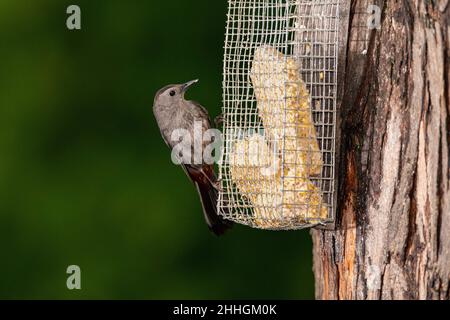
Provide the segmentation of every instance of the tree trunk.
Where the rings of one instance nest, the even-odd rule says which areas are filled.
[[[340,108],[341,120],[336,231],[312,230],[316,294],[317,299],[450,299],[450,293],[450,121],[449,90],[450,68],[450,0],[394,0],[384,1],[352,0],[349,6],[349,19],[345,66],[339,80],[344,92]],[[381,7],[381,27],[377,30],[369,30],[367,26],[368,15],[367,10],[370,3]]]

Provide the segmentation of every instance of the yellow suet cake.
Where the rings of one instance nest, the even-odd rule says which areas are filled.
[[[280,152],[284,152],[284,165],[290,167],[302,165],[305,177],[320,176],[322,169],[322,155],[317,141],[316,132],[312,119],[310,104],[310,95],[300,75],[300,68],[295,59],[284,55],[274,48],[269,46],[263,46],[256,49],[250,74],[257,101],[257,108],[265,129],[272,143],[274,143]]]
[[[294,169],[284,168],[285,174],[283,179],[281,173],[281,162],[278,154],[270,149],[264,137],[257,133],[249,137],[236,142],[230,154],[230,170],[233,181],[242,196],[252,203],[254,210],[253,222],[257,227],[270,229],[286,227],[300,223],[317,223],[327,218],[327,208],[322,203],[322,198],[319,190],[309,179],[305,178]]]
[[[253,207],[253,222],[255,226],[268,229],[285,228],[301,223],[316,224],[327,218],[328,210],[323,201],[320,189],[309,180],[310,177],[321,175],[322,163],[321,151],[318,144],[310,107],[310,96],[300,75],[300,69],[295,60],[284,55],[271,46],[263,46],[256,49],[250,74],[257,101],[258,114],[262,120],[266,137],[256,133],[234,143],[230,156],[230,171],[232,180],[242,196],[250,201]]]

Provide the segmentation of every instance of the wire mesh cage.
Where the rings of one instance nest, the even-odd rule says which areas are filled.
[[[334,219],[335,162],[339,9],[339,0],[229,0],[225,44],[223,92],[223,128],[224,142],[222,158],[219,164],[221,187],[218,204],[218,211],[224,218],[253,227],[272,230],[297,229],[332,223]]]

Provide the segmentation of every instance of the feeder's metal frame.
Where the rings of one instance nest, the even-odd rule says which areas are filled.
[[[335,231],[338,223],[337,216],[339,212],[337,212],[337,196],[339,189],[339,183],[338,174],[340,166],[341,130],[341,115],[342,105],[345,89],[345,81],[339,81],[339,79],[345,79],[347,63],[347,55],[348,33],[349,27],[350,5],[351,0],[340,0],[339,9],[339,35],[338,39],[339,43],[338,47],[337,90],[335,135],[335,166],[334,189],[334,196],[333,196],[335,212],[334,213],[333,221],[324,225],[319,225],[313,228],[317,229]]]
[[[338,21],[337,36],[338,43],[336,47],[336,62],[337,66],[336,71],[336,91],[335,93],[336,97],[335,104],[333,130],[334,144],[333,168],[332,185],[332,210],[331,215],[323,222],[316,224],[305,224],[301,226],[293,228],[292,229],[314,228],[326,230],[335,230],[337,222],[337,191],[339,187],[338,182],[338,170],[340,162],[340,128],[341,122],[340,117],[340,113],[344,92],[344,82],[337,79],[344,79],[346,67],[346,59],[348,32],[350,4],[350,0],[337,0],[338,8],[337,17]],[[226,56],[224,62],[224,74],[223,87],[224,85],[223,111],[226,111],[225,106],[227,102],[225,97],[226,75]],[[218,213],[226,217],[222,211],[221,203],[222,199],[222,192],[220,192],[218,204]],[[219,180],[222,180],[222,164],[219,162]],[[267,230],[280,230],[279,228],[264,228]],[[296,0],[291,0],[291,2],[297,4]],[[254,0],[255,4],[260,0]],[[286,4],[289,4],[289,0],[287,0]],[[235,0],[229,0],[229,6],[230,2]],[[227,48],[225,48],[225,53],[227,52]],[[286,230],[289,228],[283,229],[282,230]]]

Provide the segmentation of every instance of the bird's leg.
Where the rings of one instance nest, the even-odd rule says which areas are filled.
[[[224,116],[224,114],[222,113],[220,114],[214,119],[214,124],[215,122],[216,127],[222,126],[225,121]]]
[[[213,185],[213,186],[217,191],[222,192],[224,191],[221,185],[222,179],[217,179],[216,183],[215,181]]]
[[[200,171],[205,178],[206,178],[213,188],[220,192],[224,191],[223,190],[220,185],[220,180],[215,181],[217,182],[213,182],[203,170],[204,169],[200,169]]]
[[[224,190],[221,185],[221,181],[217,180],[219,181],[217,181],[212,184],[213,188],[217,190],[219,192],[224,192]]]

